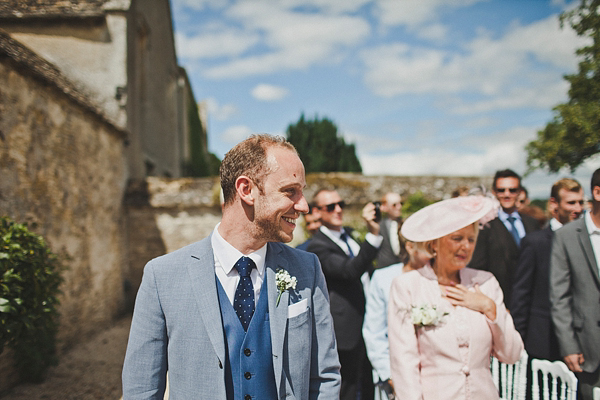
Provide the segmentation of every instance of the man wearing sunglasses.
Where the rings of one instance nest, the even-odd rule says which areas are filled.
[[[345,203],[336,190],[319,190],[314,197],[314,213],[320,218],[322,226],[315,234],[307,250],[315,253],[320,260],[329,291],[331,312],[333,317],[335,333],[338,345],[338,352],[340,360],[342,381],[340,400],[356,400],[358,392],[363,400],[373,399],[374,391],[371,366],[368,360],[362,334],[362,330],[365,308],[365,298],[361,276],[370,270],[383,240],[380,234],[380,226],[375,217],[375,205],[369,202],[362,210],[362,216],[366,223],[368,232],[365,241],[359,245],[352,237],[352,229],[343,226],[343,220]]]
[[[498,217],[489,222],[489,225],[485,227],[479,232],[473,256],[469,266],[477,269],[490,271],[495,275],[504,293],[504,301],[508,309],[512,308],[510,303],[512,296],[513,276],[517,263],[521,245],[521,239],[527,234],[539,229],[539,223],[534,219],[517,211],[517,199],[521,189],[521,179],[519,175],[510,169],[496,171],[493,182],[493,191],[500,204],[501,208],[498,213]]]

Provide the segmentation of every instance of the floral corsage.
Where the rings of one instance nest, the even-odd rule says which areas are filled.
[[[276,270],[276,285],[279,292],[276,302],[276,306],[278,306],[282,295],[284,291],[291,289],[296,289],[297,281],[296,277],[290,276],[289,272],[280,268]]]
[[[434,326],[441,322],[442,318],[449,313],[438,310],[436,305],[427,304],[423,304],[420,306],[411,306],[411,318],[412,324],[418,327],[425,326]]]

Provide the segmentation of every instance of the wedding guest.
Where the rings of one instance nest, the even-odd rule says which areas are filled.
[[[372,276],[367,297],[366,305],[365,320],[363,324],[363,335],[369,359],[373,368],[373,377],[375,385],[375,400],[389,399],[393,393],[393,382],[391,378],[388,336],[387,315],[389,294],[392,281],[396,276],[409,271],[418,269],[428,263],[431,256],[425,251],[418,249],[414,242],[406,241],[398,232],[400,247],[400,255],[403,262],[375,270]]]
[[[425,207],[407,219],[401,230],[403,236],[429,251],[433,257],[430,263],[419,269],[402,274],[392,282],[388,317],[391,370],[396,396],[403,400],[499,400],[499,395],[490,372],[490,356],[494,355],[503,363],[514,363],[519,360],[523,347],[523,343],[503,302],[503,295],[497,280],[490,272],[466,268],[474,250],[480,223],[494,217],[494,201],[480,196],[468,196],[445,200]]]

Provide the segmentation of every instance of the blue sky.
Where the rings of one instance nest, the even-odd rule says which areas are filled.
[[[558,14],[579,2],[561,0],[171,0],[179,62],[187,70],[197,100],[205,102],[208,110],[209,149],[221,158],[236,143],[253,133],[284,134],[288,125],[297,121],[303,112],[307,118],[327,117],[334,121],[346,140],[355,144],[365,174],[404,175],[491,175],[498,169],[511,168],[522,174],[525,170],[525,146],[552,117],[552,107],[566,100],[568,87],[562,76],[576,71],[578,63],[573,51],[584,43],[568,26],[560,30]],[[551,175],[537,172],[523,180],[533,197],[547,197],[553,181],[568,174]],[[575,175],[587,189],[592,171],[600,165],[597,157],[578,169]]]

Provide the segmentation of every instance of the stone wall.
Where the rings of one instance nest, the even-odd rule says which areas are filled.
[[[13,58],[5,56],[15,54],[15,43],[7,39],[2,44],[0,59],[0,213],[20,222],[27,222],[32,230],[45,238],[55,253],[62,257],[67,268],[64,272],[60,310],[59,351],[107,326],[124,308],[122,268],[125,263],[123,200],[126,183],[125,134],[116,128],[78,99],[76,87],[56,84],[65,81],[53,68],[32,54],[21,53]],[[2,377],[0,386],[10,384]]]

